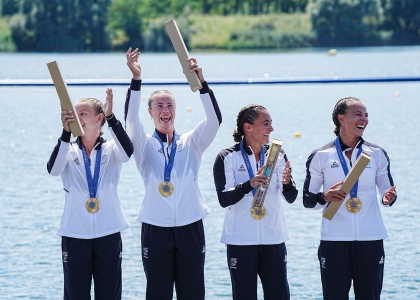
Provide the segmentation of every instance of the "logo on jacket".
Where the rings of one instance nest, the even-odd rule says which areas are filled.
[[[63,262],[67,262],[68,254],[68,252],[62,252],[63,260]]]
[[[148,258],[148,248],[144,247],[143,250],[143,256],[144,258]]]
[[[384,258],[382,255],[381,258],[379,262],[379,264],[384,264]]]
[[[105,164],[107,160],[107,155],[106,154],[102,157],[101,164],[101,165]]]
[[[76,165],[80,165],[80,163],[77,157],[74,161],[74,162]]]
[[[321,257],[320,259],[320,263],[322,268],[326,268],[326,258],[325,257]]]
[[[331,166],[331,168],[339,168],[339,166],[337,162],[335,161],[334,160]]]
[[[246,167],[245,169],[244,165],[241,165],[239,169],[238,168],[238,172],[246,172]]]
[[[231,258],[230,261],[230,268],[232,269],[236,269],[237,263],[237,258]]]
[[[284,262],[287,263],[287,255],[285,255]]]
[[[206,252],[206,248],[204,244],[202,251],[202,253],[205,253]]]

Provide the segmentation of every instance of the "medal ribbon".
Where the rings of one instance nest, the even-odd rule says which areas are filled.
[[[89,160],[87,153],[82,143],[82,151],[83,155],[84,163],[87,179],[88,186],[90,195],[90,198],[96,198],[97,189],[98,185],[99,175],[100,166],[102,149],[101,144],[100,145],[96,155],[95,168],[94,172],[94,176],[92,179],[92,177]]]
[[[251,179],[255,176],[254,175],[250,161],[248,155],[244,149],[243,145],[243,141],[241,141],[240,144],[240,149],[249,175],[250,180]],[[263,145],[260,151],[259,165],[260,169],[264,164],[264,147]],[[257,187],[252,190],[253,195],[255,195]]]
[[[178,139],[178,135],[175,131],[172,141],[171,146],[171,152],[169,158],[169,162],[168,164],[167,158],[165,152],[163,143],[159,136],[154,131],[153,135],[160,143],[162,148],[163,154],[165,158],[164,178],[165,183],[166,182],[170,182],[171,171],[173,167],[177,146],[176,142]]]
[[[340,144],[338,135],[335,141],[335,142],[335,144],[336,150],[342,166],[345,175],[346,177],[349,171],[349,170],[344,157],[343,154]],[[350,193],[351,198],[353,198],[357,197],[358,181],[359,180],[357,180],[351,190]],[[360,145],[356,158],[361,154],[362,150],[362,145]]]

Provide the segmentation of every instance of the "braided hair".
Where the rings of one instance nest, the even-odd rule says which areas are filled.
[[[361,100],[357,98],[353,97],[347,97],[339,100],[336,104],[333,110],[332,117],[332,119],[336,127],[335,126],[334,132],[337,137],[339,135],[340,127],[340,123],[338,119],[338,115],[341,114],[345,114],[347,110],[350,105],[356,102],[361,102]]]
[[[85,98],[81,98],[76,102],[79,103],[85,103],[92,107],[97,114],[103,114],[104,116],[101,123],[100,135],[102,135],[104,134],[103,129],[102,129],[105,123],[105,114],[103,105],[101,101],[95,98],[89,97]]]
[[[261,105],[251,104],[244,107],[240,110],[236,119],[237,128],[235,129],[233,135],[235,143],[236,142],[240,142],[243,140],[244,132],[243,128],[245,123],[254,124],[254,122],[259,116],[259,112],[267,109],[263,106]]]

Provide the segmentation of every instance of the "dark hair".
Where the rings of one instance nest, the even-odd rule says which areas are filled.
[[[103,114],[104,116],[101,123],[100,135],[103,135],[104,131],[103,133],[102,127],[104,126],[105,122],[105,116],[103,104],[102,105],[101,101],[95,98],[88,97],[86,98],[81,98],[76,102],[81,103],[86,103],[92,107],[96,112],[98,114]]]
[[[261,105],[251,104],[242,108],[239,112],[236,121],[237,127],[234,131],[233,135],[235,143],[236,142],[241,142],[243,139],[244,133],[243,128],[245,123],[254,124],[254,122],[259,116],[259,112],[267,109],[263,106]]]
[[[339,100],[336,104],[333,110],[332,117],[332,119],[336,127],[335,126],[334,132],[337,137],[339,135],[340,127],[340,123],[338,119],[338,115],[341,114],[345,114],[350,104],[352,104],[355,102],[361,102],[361,100],[357,98],[353,97],[347,97]]]
[[[169,95],[173,100],[175,103],[175,98],[173,94],[167,90],[156,90],[158,91],[154,91],[150,96],[148,100],[148,107],[151,108],[152,103],[154,99],[155,98],[159,96],[165,95]]]

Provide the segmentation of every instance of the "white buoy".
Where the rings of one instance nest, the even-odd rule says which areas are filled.
[[[337,50],[335,49],[329,49],[327,53],[329,53],[327,54],[332,56],[337,54]]]
[[[399,97],[400,95],[401,94],[397,91],[394,92],[394,97]]]
[[[193,110],[192,107],[188,106],[186,110],[189,112],[191,112]]]

